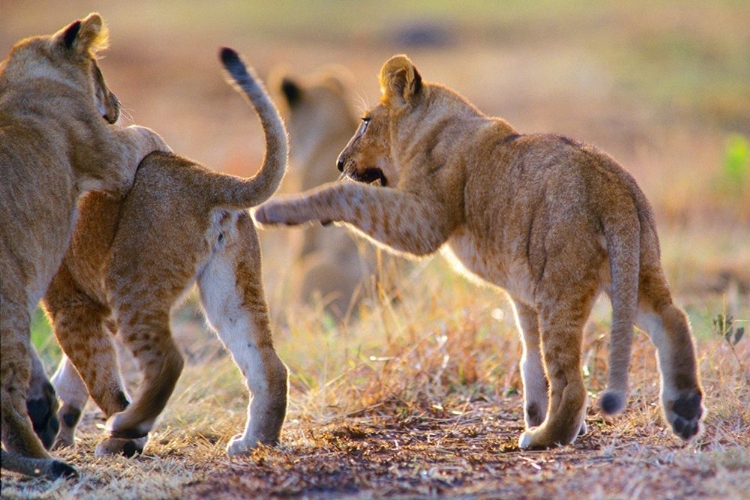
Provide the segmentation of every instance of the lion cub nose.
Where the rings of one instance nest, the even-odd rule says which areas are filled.
[[[344,155],[342,153],[337,159],[336,163],[337,167],[340,172],[343,172],[345,161]]]

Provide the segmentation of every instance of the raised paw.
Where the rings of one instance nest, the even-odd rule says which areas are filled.
[[[255,218],[257,222],[267,225],[297,225],[310,220],[303,216],[292,206],[288,203],[276,200],[272,200],[260,206],[255,212]]]
[[[696,391],[689,394],[683,395],[675,400],[667,403],[667,418],[675,434],[686,441],[692,438],[698,434],[700,430],[700,421],[703,414],[702,397],[700,392]]]
[[[132,457],[137,453],[142,453],[147,441],[148,437],[145,436],[140,438],[125,438],[109,437],[102,441],[96,446],[95,455],[99,457],[114,455],[122,455],[128,458]]]

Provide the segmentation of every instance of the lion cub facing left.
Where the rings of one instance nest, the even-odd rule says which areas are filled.
[[[329,184],[298,197],[272,201],[259,208],[255,218],[263,224],[299,224],[309,221],[342,222],[395,251],[424,256],[443,248],[458,269],[486,283],[505,289],[513,299],[524,344],[522,365],[526,430],[519,440],[520,447],[544,447],[571,443],[583,428],[587,395],[581,371],[582,330],[596,298],[603,291],[611,297],[613,312],[608,390],[600,400],[606,414],[621,411],[625,404],[633,327],[635,323],[648,331],[658,351],[663,413],[675,433],[685,440],[697,435],[704,411],[694,345],[685,313],[675,306],[659,260],[659,247],[652,209],[633,178],[611,158],[592,147],[555,135],[521,135],[503,119],[487,117],[454,91],[424,80],[408,58],[397,55],[384,64],[380,78],[382,93],[381,103],[367,111],[357,132],[339,157],[338,168],[357,182]]]
[[[53,35],[26,39],[15,45],[0,66],[0,339],[2,343],[0,374],[2,381],[2,467],[22,473],[52,477],[75,474],[75,470],[63,462],[51,458],[35,434],[27,414],[26,398],[32,373],[30,338],[30,317],[62,261],[73,229],[77,201],[90,190],[124,190],[129,188],[138,165],[149,152],[170,150],[156,134],[142,127],[116,128],[110,125],[118,120],[120,102],[107,88],[96,61],[96,52],[107,44],[107,31],[99,15],[92,14]],[[41,364],[34,362],[35,373]]]

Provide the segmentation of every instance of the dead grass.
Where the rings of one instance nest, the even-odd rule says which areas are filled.
[[[653,203],[660,222],[665,270],[693,323],[709,412],[703,437],[686,447],[669,433],[658,412],[658,380],[652,347],[644,334],[637,334],[629,406],[619,418],[604,418],[596,411],[596,396],[603,387],[609,306],[598,302],[585,336],[584,371],[590,392],[589,432],[571,446],[543,452],[519,451],[515,443],[522,428],[519,342],[506,300],[494,291],[475,287],[449,271],[440,258],[405,272],[396,303],[383,302],[376,294],[359,319],[339,324],[285,299],[288,239],[294,231],[264,232],[264,275],[275,324],[277,348],[291,371],[290,408],[280,447],[261,449],[246,459],[228,459],[223,449],[244,424],[247,396],[236,367],[203,326],[192,300],[175,315],[174,327],[189,364],[143,455],[131,460],[93,457],[104,420],[93,406],[87,411],[75,450],[58,453],[82,472],[78,482],[28,480],[2,471],[2,498],[242,498],[271,497],[338,498],[454,496],[472,498],[744,498],[750,486],[750,340],[744,338],[732,349],[712,328],[717,314],[732,314],[738,326],[750,327],[750,177],[728,186],[723,168],[727,136],[749,133],[746,37],[741,37],[750,12],[742,3],[727,1],[700,4],[629,2],[608,8],[597,2],[549,3],[532,9],[527,2],[505,2],[488,13],[462,7],[452,43],[438,48],[403,47],[391,43],[398,5],[355,13],[338,2],[304,3],[279,2],[275,14],[245,2],[216,2],[214,11],[181,2],[94,5],[84,0],[59,5],[35,0],[4,6],[0,44],[2,51],[21,36],[49,31],[98,7],[110,24],[113,46],[101,67],[134,119],[161,132],[176,150],[217,169],[245,175],[260,161],[262,141],[253,117],[224,84],[215,60],[215,47],[226,44],[241,50],[263,75],[282,62],[303,73],[328,63],[346,63],[358,79],[357,98],[372,103],[377,99],[376,70],[391,53],[407,50],[427,78],[455,87],[487,112],[504,116],[522,131],[555,131],[593,142],[614,155],[633,173]],[[457,14],[452,2],[434,2],[431,18],[442,24]],[[422,11],[411,8],[403,16],[419,21]]]
[[[520,451],[516,440],[522,429],[520,382],[516,367],[520,353],[520,344],[508,316],[510,312],[503,297],[455,278],[438,259],[424,268],[401,291],[402,300],[396,305],[364,310],[360,322],[341,330],[302,310],[283,327],[277,327],[279,348],[291,371],[290,411],[279,448],[262,448],[246,459],[228,459],[223,449],[244,422],[246,395],[235,366],[204,330],[194,328],[189,312],[174,326],[190,354],[188,367],[143,456],[132,459],[95,459],[92,451],[101,435],[102,417],[93,407],[86,415],[76,450],[58,454],[78,467],[83,478],[77,482],[28,480],[3,472],[3,498],[254,498],[258,497],[355,498],[446,496],[522,498],[740,498],[750,485],[750,372],[741,370],[740,361],[750,359],[750,341],[739,341],[734,355],[724,338],[710,331],[702,333],[698,351],[709,411],[705,432],[697,442],[684,446],[664,425],[658,407],[658,384],[653,348],[644,334],[637,335],[632,372],[632,393],[625,414],[605,419],[596,409],[596,396],[605,383],[608,304],[598,303],[584,345],[584,371],[590,391],[589,431],[571,446],[540,452]],[[748,318],[747,295],[740,304],[741,318]]]

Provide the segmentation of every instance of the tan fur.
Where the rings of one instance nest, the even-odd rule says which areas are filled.
[[[333,66],[308,76],[274,75],[276,88],[284,105],[286,122],[290,132],[290,174],[286,182],[299,190],[306,191],[326,183],[338,181],[341,175],[335,166],[338,155],[348,141],[359,120],[351,105],[352,76],[345,68]],[[290,279],[297,300],[309,304],[324,303],[327,312],[337,318],[345,318],[356,314],[363,300],[381,293],[394,294],[392,283],[396,275],[402,274],[406,267],[400,259],[383,255],[344,228],[317,225],[306,227],[300,244],[295,253],[295,262]]]
[[[347,142],[358,119],[351,106],[348,85],[350,76],[339,68],[333,68],[321,73],[305,77],[275,76],[274,85],[284,105],[286,122],[290,133],[290,174],[286,179],[293,182],[296,190],[308,190],[328,182],[335,182],[340,175],[335,166],[336,158]],[[361,254],[356,240],[343,228],[315,226],[306,228],[295,254],[295,263],[290,274],[294,299],[312,305],[319,301],[325,304],[325,310],[337,318],[342,318],[355,309],[368,283],[364,281],[372,274],[373,266],[367,257]]]
[[[255,212],[258,221],[265,224],[298,224],[312,220],[343,222],[393,250],[419,256],[432,254],[442,248],[456,267],[477,280],[506,290],[513,300],[524,343],[522,367],[526,429],[519,442],[522,447],[545,447],[572,442],[583,428],[586,404],[586,391],[581,373],[582,331],[594,301],[602,289],[611,297],[613,307],[609,388],[601,399],[602,409],[611,414],[624,408],[633,325],[636,320],[649,332],[657,348],[662,380],[662,409],[673,430],[685,440],[697,435],[703,407],[694,346],[685,314],[674,306],[659,260],[659,246],[651,207],[631,176],[610,157],[589,146],[555,135],[520,135],[504,120],[485,116],[455,92],[440,85],[425,82],[406,56],[395,56],[382,67],[380,82],[383,93],[381,104],[366,112],[362,125],[341,154],[338,165],[353,179],[367,182],[380,179],[382,186],[353,183],[328,185],[301,196],[269,201]]]
[[[198,286],[207,318],[231,353],[253,396],[244,433],[235,437],[229,445],[229,454],[245,453],[261,444],[277,443],[287,408],[287,369],[275,353],[261,278],[260,248],[253,222],[245,208],[261,203],[275,192],[283,178],[287,156],[287,140],[283,122],[260,82],[252,78],[234,51],[224,49],[221,56],[234,84],[250,101],[263,124],[267,150],[263,165],[254,178],[244,179],[213,172],[187,159],[171,154],[151,154],[141,163],[132,188],[125,197],[110,197],[96,193],[86,196],[79,205],[80,215],[68,252],[43,301],[66,357],[53,380],[62,399],[60,445],[73,445],[74,431],[87,397],[81,394],[82,385],[108,417],[108,435],[97,447],[97,454],[133,454],[143,450],[150,430],[167,403],[183,367],[183,358],[172,338],[169,325],[170,310],[195,282]],[[109,330],[117,330],[135,357],[144,378],[131,405],[122,383]]]
[[[2,340],[2,419],[3,465],[25,473],[54,477],[76,473],[70,466],[51,459],[34,433],[27,413],[26,398],[32,373],[29,332],[30,316],[59,266],[68,244],[73,227],[77,200],[89,190],[121,191],[130,187],[137,167],[143,157],[154,150],[170,150],[156,134],[142,127],[116,128],[106,122],[115,123],[119,114],[119,101],[107,88],[96,63],[96,51],[107,44],[106,30],[99,15],[92,14],[53,35],[30,38],[17,43],[0,66],[0,217],[0,333]],[[39,369],[35,363],[35,380],[39,379]]]

